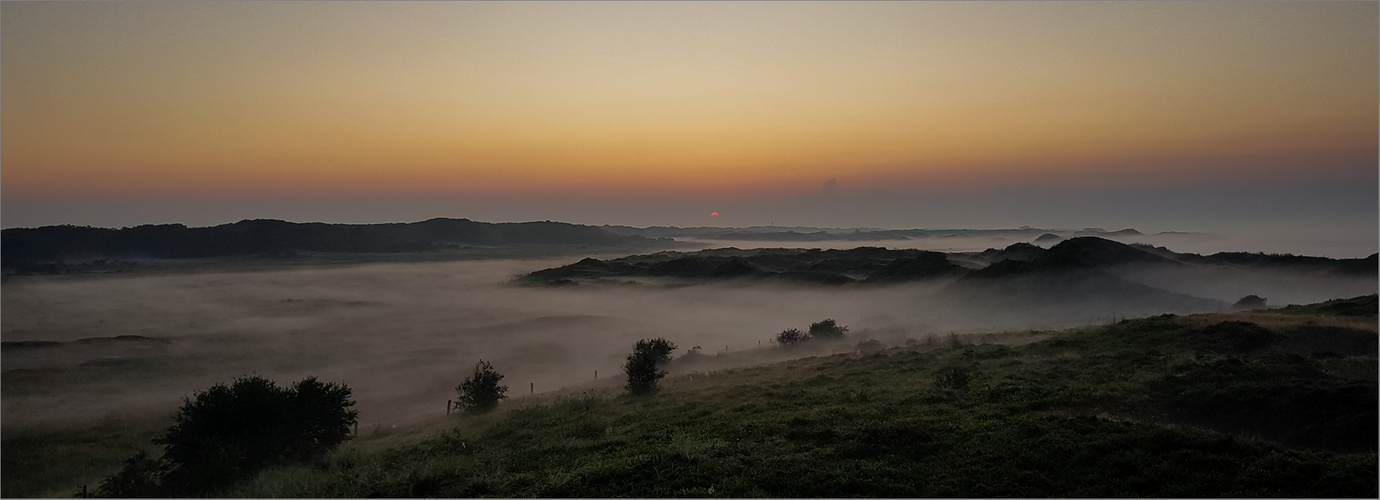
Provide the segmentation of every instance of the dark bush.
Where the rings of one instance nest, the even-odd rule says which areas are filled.
[[[481,360],[475,365],[473,375],[465,380],[456,388],[458,398],[455,404],[456,408],[475,414],[487,412],[496,408],[500,400],[506,398],[507,386],[498,385],[504,376],[496,372],[489,362]]]
[[[1267,306],[1265,298],[1252,294],[1241,298],[1230,307],[1234,310],[1242,310],[1263,309]]]
[[[776,343],[783,348],[790,348],[800,343],[810,340],[810,335],[794,328],[781,331],[775,338]]]
[[[350,437],[350,427],[357,422],[358,412],[349,408],[355,404],[348,386],[320,382],[313,376],[287,388],[278,387],[275,382],[260,376],[238,378],[232,385],[218,384],[185,400],[175,417],[175,425],[153,442],[164,446],[163,456],[155,462],[142,453],[126,461],[125,469],[101,482],[100,494],[107,496],[184,496],[205,494],[273,464],[313,457],[328,451]]]
[[[840,326],[834,319],[830,318],[814,323],[812,323],[809,328],[808,334],[812,339],[829,340],[842,340],[849,329],[845,326]]]
[[[970,377],[967,369],[955,366],[943,369],[935,379],[934,384],[937,389],[946,390],[967,390],[970,381]]]
[[[164,471],[161,462],[150,458],[146,452],[140,452],[125,461],[123,469],[119,472],[106,478],[100,483],[97,495],[101,497],[130,498],[148,498],[160,495],[160,480]]]
[[[670,353],[677,349],[674,344],[663,338],[638,340],[633,353],[629,355],[623,369],[627,377],[626,391],[634,395],[649,395],[659,391],[659,382],[667,373],[660,368],[670,361]]]

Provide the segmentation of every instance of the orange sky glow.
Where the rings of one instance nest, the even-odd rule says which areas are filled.
[[[516,2],[5,2],[0,5],[0,124],[0,192],[11,198],[94,196],[609,195],[782,195],[815,191],[826,180],[837,177],[840,193],[921,193],[1005,183],[1105,186],[1186,185],[1245,176],[1283,184],[1303,179],[1375,183],[1377,163],[1377,3],[1371,2],[881,2],[648,3]]]

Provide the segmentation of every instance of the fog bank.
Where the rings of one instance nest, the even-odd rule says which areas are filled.
[[[4,426],[94,419],[114,412],[171,414],[184,395],[253,372],[287,383],[309,375],[350,384],[360,405],[362,428],[439,415],[478,359],[489,360],[503,374],[513,396],[545,391],[594,380],[621,379],[620,364],[638,338],[666,337],[680,346],[677,356],[698,345],[708,354],[766,347],[775,333],[830,317],[851,328],[852,344],[872,336],[894,343],[931,334],[1052,328],[1111,321],[1117,310],[1067,308],[1020,314],[976,301],[965,303],[944,300],[944,282],[877,287],[806,287],[729,283],[666,288],[652,284],[545,288],[515,286],[508,282],[517,275],[574,262],[579,259],[493,260],[283,269],[278,271],[14,277],[4,280]],[[1317,279],[1291,290],[1291,279],[1220,276],[1195,282],[1185,277],[1176,291],[1229,301],[1250,292],[1302,303],[1374,292],[1374,280],[1332,281]]]

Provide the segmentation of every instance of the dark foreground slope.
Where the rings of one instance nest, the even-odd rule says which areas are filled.
[[[0,244],[4,252],[0,259],[7,274],[65,272],[74,263],[105,259],[175,259],[290,255],[299,252],[380,253],[433,251],[468,246],[575,245],[606,246],[633,246],[654,241],[640,236],[620,236],[596,227],[556,222],[487,223],[461,219],[438,218],[415,223],[359,224],[295,223],[278,220],[248,220],[218,226],[190,228],[180,224],[148,225],[119,229],[68,226],[4,229]]]
[[[638,399],[594,390],[556,401],[511,403],[494,415],[452,418],[454,429],[418,443],[384,451],[342,450],[319,463],[275,469],[224,495],[239,497],[419,497],[423,496],[688,497],[1009,497],[1376,497],[1377,340],[1373,313],[1360,321],[1316,314],[1294,315],[1259,312],[1230,315],[1160,316],[1077,330],[936,339],[877,352],[801,359],[777,365],[671,377],[660,395]],[[1373,295],[1355,302],[1374,304]]]

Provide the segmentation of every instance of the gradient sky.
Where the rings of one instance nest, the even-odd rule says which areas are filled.
[[[696,225],[801,224],[891,227],[1154,226],[1163,230],[1331,226],[1377,239],[1378,5],[1374,2],[816,2],[714,3],[7,2],[0,4],[0,183],[4,228],[64,223],[115,226],[175,222],[206,226],[254,217],[341,222],[409,221],[441,216],[493,221],[546,219],[595,224]]]

